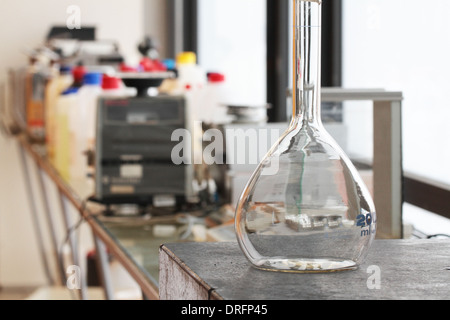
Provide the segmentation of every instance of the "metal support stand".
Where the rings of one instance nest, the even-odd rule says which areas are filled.
[[[78,255],[78,248],[76,236],[73,229],[74,225],[71,220],[70,213],[70,203],[66,196],[60,193],[61,208],[63,213],[65,226],[68,233],[68,237],[69,245],[71,250],[72,260],[73,264],[80,267],[81,273],[81,281],[80,296],[81,300],[87,300],[87,289],[85,273],[82,269],[80,263]]]
[[[374,151],[373,169],[374,171],[374,195],[377,211],[384,213],[377,216],[378,231],[383,238],[399,239],[403,238],[403,225],[402,216],[398,213],[402,213],[403,196],[402,181],[403,177],[402,154],[402,106],[400,101],[374,101]]]
[[[387,239],[401,239],[403,231],[402,211],[403,197],[403,191],[402,136],[402,108],[403,94],[400,92],[389,92],[382,90],[349,90],[334,88],[324,88],[322,91],[322,102],[369,101],[373,101],[374,147],[374,154],[372,166],[373,170],[373,178],[374,200],[377,213],[377,237]]]
[[[30,178],[30,174],[24,149],[19,145],[19,150],[22,167],[23,168],[25,189],[30,203],[30,209],[32,222],[35,229],[36,235],[37,244],[45,274],[47,280],[50,285],[54,285],[55,282],[52,276],[48,261],[46,255],[44,242],[42,234],[42,230],[38,216],[38,213],[36,207],[36,198],[31,185],[32,182]]]
[[[53,253],[57,268],[60,283],[57,284],[61,285],[65,285],[66,281],[64,266],[59,256],[58,240],[57,236],[56,225],[54,219],[54,215],[51,210],[48,197],[47,190],[45,185],[44,176],[44,172],[35,164],[36,168],[38,180],[41,191],[42,199],[44,207],[44,210],[46,214],[47,223],[49,227],[50,231]]]
[[[109,261],[106,249],[106,247],[102,241],[94,234],[93,235],[96,249],[97,267],[99,277],[104,290],[105,300],[114,300],[114,293],[109,266]]]

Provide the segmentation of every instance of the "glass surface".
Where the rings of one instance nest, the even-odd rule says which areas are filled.
[[[162,244],[167,243],[173,243],[185,241],[193,241],[193,237],[189,227],[188,218],[183,215],[178,215],[174,216],[149,218],[143,217],[110,217],[102,216],[96,217],[97,222],[108,232],[111,237],[117,244],[130,258],[147,278],[157,287],[159,283],[159,249]]]
[[[85,202],[93,195],[92,190],[93,180],[83,179],[81,180],[69,180],[64,182],[68,185],[61,186],[65,189],[69,187],[70,198],[82,203],[86,203],[86,207],[92,215],[86,219],[91,219],[107,233],[113,241],[115,246],[119,248],[141,272],[143,277],[156,289],[159,284],[159,249],[162,244],[167,243],[186,242],[195,241],[192,227],[194,222],[201,223],[202,221],[195,218],[198,213],[182,214],[184,213],[160,215],[139,215],[132,213],[128,215],[118,215],[109,216],[104,214],[106,208],[102,205],[91,202]],[[44,158],[44,150],[34,150]],[[130,212],[137,209],[130,205]]]
[[[320,116],[320,63],[321,53],[320,46],[321,0],[309,1],[294,0],[295,23],[294,69],[294,115],[290,126],[286,132],[274,146],[252,176],[242,195],[236,211],[236,219],[235,223],[238,242],[243,252],[253,266],[265,270],[291,272],[326,272],[355,269],[362,263],[375,236],[376,228],[376,215],[373,201],[369,192],[354,166],[342,150],[324,128]]]

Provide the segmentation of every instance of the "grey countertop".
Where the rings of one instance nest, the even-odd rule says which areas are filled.
[[[162,246],[160,250],[171,257],[190,276],[198,281],[215,299],[232,300],[422,300],[450,300],[450,240],[376,240],[373,245],[365,262],[358,270],[323,274],[299,274],[271,272],[258,270],[250,266],[238,246],[237,242],[211,243],[172,243]]]

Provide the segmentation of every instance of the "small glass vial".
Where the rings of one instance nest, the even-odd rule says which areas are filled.
[[[293,0],[295,17],[294,36],[294,62],[293,118],[288,129],[271,149],[258,167],[244,190],[236,210],[235,224],[238,243],[246,257],[254,267],[265,270],[287,272],[330,272],[356,269],[364,260],[375,237],[376,227],[376,215],[372,197],[353,164],[334,140],[323,127],[320,116],[321,90],[320,86],[321,32],[321,0]]]

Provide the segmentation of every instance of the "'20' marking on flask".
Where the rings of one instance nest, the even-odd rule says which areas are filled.
[[[368,214],[361,214],[356,217],[356,224],[357,226],[362,228],[363,229],[367,227],[369,228],[366,230],[362,230],[361,233],[361,237],[370,235],[373,231],[371,227],[374,222],[373,219],[373,215],[370,213],[366,213]]]

